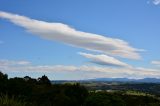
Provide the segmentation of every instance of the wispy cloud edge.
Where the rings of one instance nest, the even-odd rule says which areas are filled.
[[[154,5],[159,5],[160,4],[160,0],[154,0],[152,1]]]
[[[6,73],[12,72],[13,73],[27,72],[36,73],[53,73],[54,75],[55,71],[57,74],[58,72],[61,73],[66,72],[74,74],[74,73],[77,74],[77,72],[83,72],[83,73],[86,77],[82,79],[93,78],[98,78],[102,77],[111,78],[124,78],[122,77],[129,78],[136,78],[134,79],[141,78],[160,78],[160,73],[158,69],[150,69],[139,67],[131,68],[123,67],[119,68],[107,67],[94,66],[86,65],[79,66],[69,65],[33,65],[31,62],[27,61],[22,61],[0,60],[0,70]],[[20,64],[23,63],[25,64]]]
[[[124,58],[135,59],[140,59],[141,57],[139,53],[140,49],[137,49],[132,47],[125,41],[124,40],[107,37],[101,35],[79,31],[68,26],[68,25],[60,23],[50,23],[48,22],[35,20],[27,17],[14,14],[6,12],[0,11],[0,18],[4,18],[9,20],[15,24],[19,26],[23,27],[30,32],[36,35],[49,40],[57,41],[70,45],[86,49],[87,50],[96,51],[111,55],[115,56],[119,56]]]
[[[77,53],[80,54],[82,56],[91,60],[91,62],[101,65],[111,66],[126,67],[131,67],[131,66],[115,58],[104,54],[100,54],[96,55],[82,52]]]

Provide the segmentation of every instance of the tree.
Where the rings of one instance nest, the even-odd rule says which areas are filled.
[[[47,76],[43,75],[42,77],[38,78],[38,83],[41,84],[47,85],[51,85],[51,83]]]
[[[0,70],[0,80],[7,80],[8,79],[8,75],[7,74],[3,74]]]

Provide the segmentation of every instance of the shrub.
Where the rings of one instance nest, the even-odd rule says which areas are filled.
[[[13,96],[11,98],[7,95],[1,95],[0,98],[0,106],[26,106],[25,103],[26,102],[23,102],[17,99]]]

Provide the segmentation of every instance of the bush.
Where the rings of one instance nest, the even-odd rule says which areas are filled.
[[[26,106],[24,101],[22,104],[22,101],[19,100],[15,98],[14,97],[13,95],[10,99],[8,96],[9,95],[1,95],[0,98],[0,106]]]

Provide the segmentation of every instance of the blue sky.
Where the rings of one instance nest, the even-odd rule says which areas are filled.
[[[119,77],[136,78],[153,77],[160,78],[160,56],[159,58],[160,48],[157,46],[160,45],[159,38],[160,40],[160,21],[159,23],[160,15],[160,0],[122,0],[124,1],[116,0],[81,0],[77,1],[73,0],[64,1],[60,0],[47,0],[43,1],[35,0],[26,0],[28,1],[16,0],[12,1],[8,0],[1,0],[0,7],[0,70],[5,73],[6,73],[11,77],[29,75],[33,77],[37,77],[46,74],[51,79],[82,79],[100,77]]]

